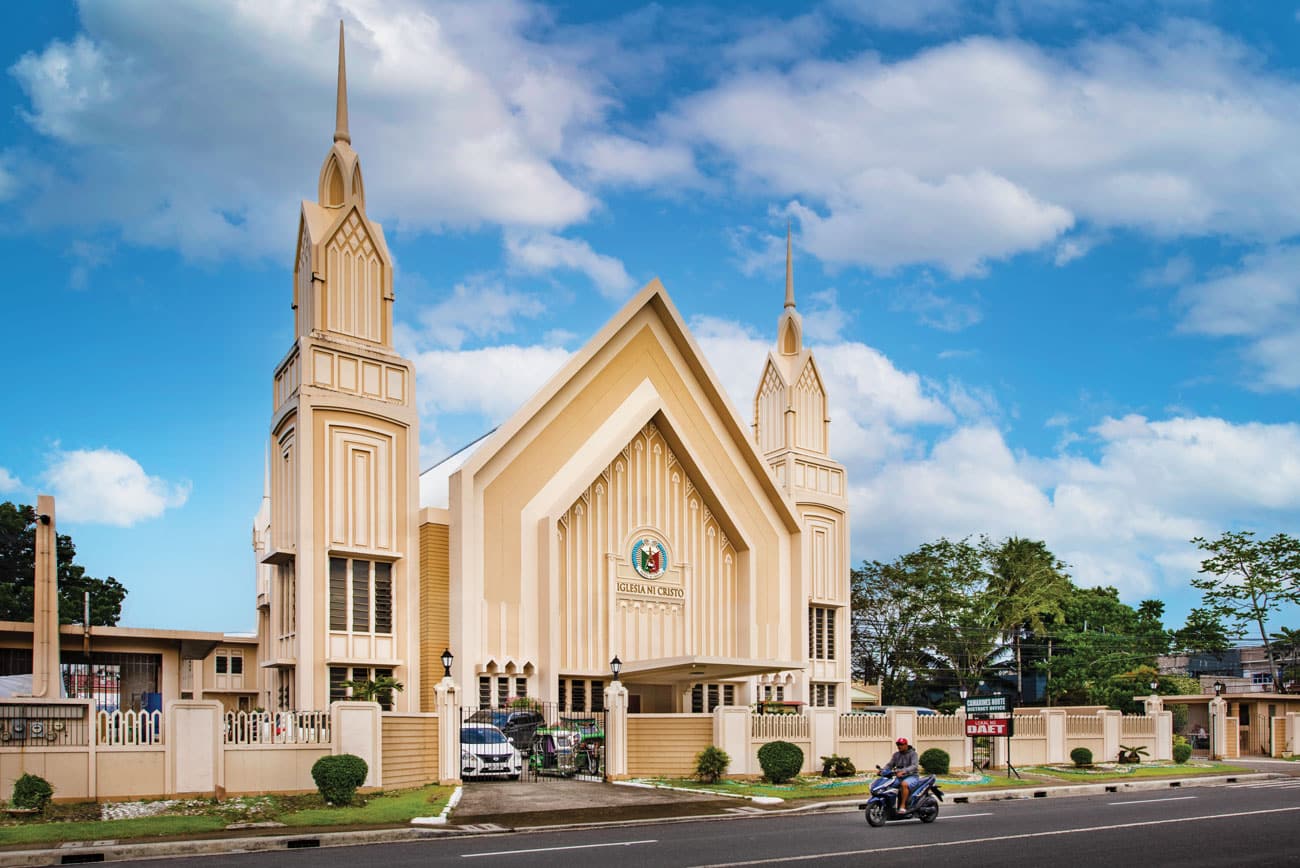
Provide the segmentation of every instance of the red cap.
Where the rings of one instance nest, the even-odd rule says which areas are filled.
[[[896,745],[904,747],[908,746],[908,740],[905,738],[900,738],[896,741]]]

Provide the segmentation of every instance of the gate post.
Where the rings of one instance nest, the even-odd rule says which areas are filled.
[[[377,702],[337,701],[330,704],[332,749],[333,755],[350,754],[359,757],[367,763],[367,775],[364,783],[366,787],[382,787],[382,746],[381,707]]]
[[[1173,729],[1172,718],[1172,711],[1160,710],[1151,715],[1154,719],[1154,729],[1155,733],[1153,755],[1152,759],[1164,761],[1172,760]]]
[[[821,765],[820,757],[838,753],[838,726],[840,715],[838,708],[828,707],[818,707],[805,710],[809,718],[810,738],[810,755],[808,765],[808,771],[819,769]]]
[[[1068,757],[1067,744],[1067,715],[1064,710],[1054,709],[1045,709],[1039,713],[1045,718],[1044,726],[1047,739],[1046,744],[1046,762],[1050,764],[1058,764],[1066,762]]]
[[[750,773],[751,710],[749,706],[728,706],[718,705],[713,712],[713,744],[728,755],[731,760],[728,769],[728,774],[741,775]]]
[[[460,784],[460,747],[459,742],[461,719],[460,689],[452,678],[444,677],[435,687],[435,709],[438,715],[438,767],[439,783],[444,786]]]
[[[1107,762],[1113,761],[1119,751],[1123,713],[1119,710],[1107,709],[1096,712],[1103,720],[1103,746],[1100,761]]]
[[[958,767],[965,769],[971,769],[974,765],[974,739],[966,735],[965,727],[967,716],[964,706],[956,709],[955,715],[957,720],[958,733],[962,737],[963,745],[962,756]]]
[[[1220,697],[1215,697],[1209,704],[1210,730],[1210,756],[1212,760],[1222,759],[1228,755],[1227,702]]]
[[[628,692],[619,680],[614,680],[604,689],[605,723],[605,772],[607,780],[622,780],[628,778],[627,737],[628,703]]]

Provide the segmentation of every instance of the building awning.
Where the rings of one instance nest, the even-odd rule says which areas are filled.
[[[780,661],[725,657],[685,656],[624,662],[620,678],[627,683],[682,683],[725,680],[777,672],[805,669],[805,664],[797,661]]]

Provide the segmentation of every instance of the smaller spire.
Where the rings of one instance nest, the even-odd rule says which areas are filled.
[[[345,57],[344,32],[344,24],[340,19],[339,34],[339,51],[337,81],[336,126],[333,138],[335,142],[342,141],[351,144],[348,122],[347,91]]]
[[[791,227],[789,219],[787,222],[787,245],[786,268],[786,286],[785,309],[795,309],[795,303],[793,281],[792,258]]]

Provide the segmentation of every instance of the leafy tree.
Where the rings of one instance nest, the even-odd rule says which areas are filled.
[[[995,546],[985,539],[983,553],[989,565],[990,578],[987,590],[993,602],[991,625],[1010,637],[1014,650],[1017,699],[1023,698],[1022,640],[1027,631],[1045,632],[1047,619],[1063,616],[1062,603],[1073,586],[1064,563],[1055,557],[1044,542],[1011,537]]]
[[[1220,616],[1212,610],[1198,607],[1191,610],[1188,615],[1184,627],[1172,634],[1172,649],[1187,654],[1207,654],[1222,655],[1231,648],[1231,637]]]
[[[866,562],[852,574],[853,652],[858,678],[882,681],[882,704],[893,704],[912,701],[909,679],[928,668],[932,659],[931,646],[944,613],[960,601],[950,572],[953,563],[966,557],[959,544],[941,540],[923,546],[888,563],[877,561]]]
[[[1273,648],[1279,659],[1287,661],[1286,674],[1291,678],[1296,677],[1300,655],[1300,629],[1282,627],[1279,631],[1272,634],[1270,638]]]
[[[33,617],[34,596],[35,541],[36,510],[31,506],[0,502],[0,620],[31,621]],[[75,563],[76,549],[70,536],[59,534],[56,541],[59,594],[59,623],[81,623],[83,619],[83,593],[89,590],[91,597],[90,624],[96,626],[114,626],[121,617],[121,607],[128,590],[112,576],[102,580],[86,575],[85,568]]]
[[[1075,588],[1063,599],[1061,619],[1048,622],[1048,637],[1054,640],[1052,655],[1041,664],[1049,673],[1049,694],[1052,700],[1070,704],[1130,705],[1137,676],[1132,674],[1140,667],[1147,667],[1152,674],[1161,639],[1155,638],[1154,612],[1150,606],[1144,619],[1136,609],[1121,602],[1114,587]],[[1115,681],[1127,675],[1130,681],[1123,683]]]
[[[1229,621],[1237,630],[1243,633],[1248,626],[1256,627],[1270,663],[1270,673],[1276,676],[1279,672],[1278,661],[1266,628],[1266,621],[1286,603],[1300,604],[1300,540],[1280,532],[1267,540],[1257,540],[1253,532],[1224,532],[1217,540],[1210,541],[1199,536],[1191,541],[1211,555],[1201,563],[1202,578],[1194,578],[1191,583],[1202,592],[1202,599],[1206,608]]]

